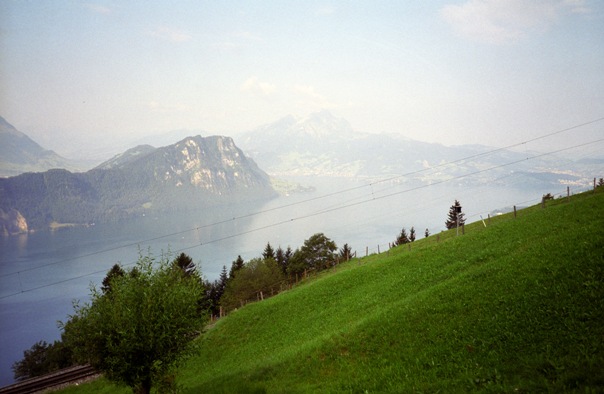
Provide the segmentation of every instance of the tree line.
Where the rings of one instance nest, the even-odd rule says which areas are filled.
[[[173,372],[177,365],[194,350],[194,338],[200,335],[211,316],[221,316],[250,302],[272,296],[289,287],[312,272],[326,270],[352,258],[352,250],[347,243],[339,250],[335,242],[322,233],[316,233],[304,241],[303,245],[297,249],[274,247],[268,242],[261,255],[246,262],[239,256],[233,261],[229,271],[224,265],[218,280],[212,281],[204,280],[191,257],[183,253],[172,259],[163,257],[159,260],[141,254],[135,266],[127,270],[117,263],[107,273],[99,288],[91,287],[91,301],[84,304],[74,303],[74,312],[60,327],[62,331],[61,339],[51,344],[40,341],[24,352],[24,359],[12,364],[15,380],[24,380],[73,365],[88,363],[100,371],[111,381],[131,387],[135,393],[149,393],[153,386],[168,392],[177,390]],[[457,199],[449,212],[446,223],[447,229],[466,222]],[[408,235],[404,227],[393,244],[398,245],[415,241],[415,231],[412,226]]]

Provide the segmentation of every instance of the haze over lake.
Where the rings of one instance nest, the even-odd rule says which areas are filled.
[[[23,352],[39,340],[50,342],[61,337],[56,320],[65,320],[72,311],[72,299],[87,299],[90,282],[99,285],[108,270],[117,262],[127,265],[136,261],[140,248],[145,254],[150,247],[152,254],[159,257],[163,251],[184,252],[192,256],[206,278],[216,280],[223,266],[229,267],[239,254],[246,260],[260,256],[267,242],[274,246],[297,248],[314,233],[321,232],[335,241],[340,248],[346,242],[361,256],[368,247],[369,253],[386,250],[402,227],[415,227],[419,239],[427,227],[432,234],[443,230],[447,212],[455,198],[460,200],[468,222],[479,220],[498,208],[535,204],[545,192],[564,194],[565,190],[525,189],[479,186],[470,187],[447,183],[433,186],[410,182],[404,183],[365,181],[336,178],[297,178],[298,183],[316,186],[315,192],[279,197],[263,205],[231,206],[216,210],[162,215],[150,215],[123,222],[36,232],[31,234],[0,238],[0,346],[3,350],[0,372],[0,385],[12,382],[11,364],[23,357]]]

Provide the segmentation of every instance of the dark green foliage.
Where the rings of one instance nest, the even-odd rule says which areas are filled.
[[[221,294],[223,293],[227,285],[229,280],[227,271],[226,266],[223,266],[223,268],[219,277],[218,284]]]
[[[159,384],[192,349],[191,341],[203,327],[203,319],[200,315],[198,302],[203,296],[203,288],[197,275],[192,275],[175,266],[174,262],[161,261],[156,269],[156,262],[150,257],[140,257],[135,270],[126,275],[112,277],[110,294],[105,294],[95,288],[91,288],[91,302],[83,305],[74,305],[75,313],[63,327],[65,341],[73,349],[79,360],[89,363],[110,380],[128,386],[141,393],[149,393],[152,386]]]
[[[394,246],[397,246],[409,243],[410,241],[409,237],[405,228],[403,227],[400,233],[394,242]]]
[[[244,261],[240,255],[239,254],[236,260],[232,262],[231,268],[229,274],[229,279],[233,279],[238,271],[243,268],[244,264],[245,264]]]
[[[276,260],[284,275],[287,275],[289,262],[293,254],[293,252],[290,246],[289,245],[285,251],[284,252],[280,245],[275,254],[275,260]]]
[[[447,219],[445,225],[447,229],[452,229],[458,227],[456,226],[462,227],[465,223],[465,215],[462,211],[462,208],[459,201],[455,200],[454,204],[450,208]]]
[[[228,311],[232,310],[241,306],[250,301],[256,301],[264,298],[279,292],[283,283],[285,282],[285,277],[276,261],[272,258],[266,259],[255,258],[246,263],[243,268],[239,270],[233,279],[228,282],[223,296],[221,299],[222,306]]]
[[[426,238],[430,236],[430,232],[428,228],[426,228],[424,234],[424,235]]]
[[[268,242],[262,254],[262,257],[265,259],[275,259],[275,252],[273,248],[271,246]]]
[[[184,275],[189,276],[196,274],[196,267],[191,257],[184,253],[182,253],[172,261],[173,266],[178,269],[182,271]]]
[[[416,232],[414,228],[415,227],[411,227],[409,235],[409,240],[410,242],[414,242],[416,239]]]
[[[123,270],[119,264],[114,264],[114,265],[108,272],[105,278],[103,279],[101,289],[104,294],[108,294],[111,290],[111,283],[113,279],[117,277],[121,277],[125,275],[125,271]]]
[[[24,351],[24,355],[23,359],[13,364],[12,368],[15,380],[19,381],[43,375],[74,365],[76,365],[72,357],[72,351],[60,341],[56,341],[52,344],[49,344],[44,341],[39,341],[28,350]]]
[[[349,261],[352,255],[352,251],[350,247],[347,243],[345,243],[339,252],[339,257],[341,261]]]
[[[299,275],[307,271],[312,270],[318,271],[326,268],[335,261],[335,257],[334,253],[337,249],[336,244],[322,233],[316,233],[308,239],[304,241],[304,245],[295,251],[290,261],[288,268],[289,275]]]
[[[220,311],[221,299],[225,291],[227,285],[230,280],[227,271],[226,266],[223,266],[219,279],[212,282],[208,281],[204,281],[205,297],[205,309],[209,310],[212,316],[220,316]]]

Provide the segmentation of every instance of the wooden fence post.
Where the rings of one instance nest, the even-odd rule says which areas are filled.
[[[567,186],[567,202],[570,202],[570,188],[571,187]]]
[[[517,216],[517,209],[515,205],[514,204],[513,210],[514,208],[514,218],[518,217]]]
[[[366,258],[368,255],[368,246],[366,246]]]
[[[380,254],[380,245],[378,244],[377,246],[378,254]]]

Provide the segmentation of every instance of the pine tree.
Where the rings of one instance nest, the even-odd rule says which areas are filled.
[[[276,259],[275,253],[273,249],[270,244],[271,243],[267,243],[262,255],[264,259],[270,259],[268,258]]]
[[[410,241],[405,228],[402,228],[401,232],[396,239],[394,243],[395,247],[396,246],[409,243]]]
[[[430,236],[430,232],[428,228],[427,229],[426,227],[425,232],[424,234],[426,238]]]
[[[414,227],[411,227],[409,235],[409,240],[410,242],[414,242],[416,238],[416,233]]]
[[[288,263],[292,253],[290,247],[288,247],[286,251],[285,251],[279,246],[275,253],[275,259],[278,265],[281,269],[284,274],[286,274],[287,273],[287,269]]]
[[[229,280],[229,279],[226,266],[223,265],[223,268],[219,277],[218,282],[218,290],[219,294],[218,299],[222,296]]]
[[[182,270],[185,275],[189,276],[193,274],[196,268],[192,258],[185,253],[181,253],[180,255],[173,260],[173,266]]]
[[[454,204],[450,208],[448,215],[447,221],[445,223],[446,229],[452,229],[458,226],[460,227],[465,224],[465,216],[463,212],[462,213],[462,208],[459,201],[455,200]]]
[[[105,278],[103,279],[101,289],[104,294],[108,294],[111,290],[111,282],[114,278],[118,277],[122,277],[125,275],[125,271],[123,270],[119,264],[114,264],[114,265],[108,272]]]
[[[229,274],[229,279],[231,280],[235,277],[236,272],[243,268],[244,264],[244,261],[240,255],[238,255],[238,257],[234,262],[233,260],[232,265]]]

